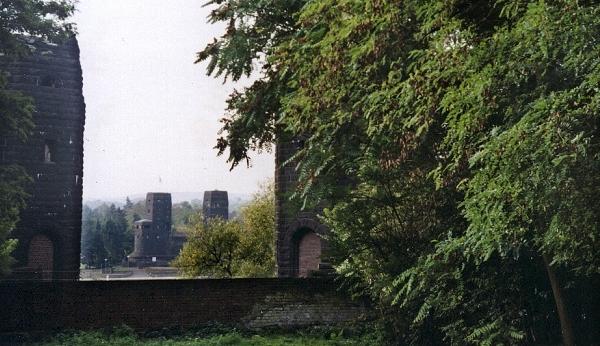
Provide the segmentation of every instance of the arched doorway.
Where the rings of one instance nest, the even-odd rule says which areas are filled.
[[[31,239],[28,252],[28,267],[32,269],[40,275],[41,279],[46,280],[51,280],[54,267],[54,249],[53,242],[45,235],[38,234]]]
[[[297,261],[298,265],[298,277],[307,277],[313,271],[319,270],[319,265],[321,261],[321,239],[313,230],[304,230],[302,235],[298,241],[298,257]]]

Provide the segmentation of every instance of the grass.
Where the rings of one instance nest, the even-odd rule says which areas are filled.
[[[176,336],[140,337],[128,329],[121,329],[109,334],[98,332],[76,332],[57,335],[43,342],[32,344],[38,346],[72,345],[77,346],[112,345],[121,346],[192,346],[219,346],[230,345],[253,346],[299,346],[303,345],[318,346],[344,346],[356,345],[375,346],[381,344],[376,339],[368,336],[356,337],[343,337],[341,332],[337,333],[332,332],[328,335],[319,336],[312,333],[305,335],[301,333],[286,335],[245,335],[236,331],[210,336],[196,336],[192,335]]]

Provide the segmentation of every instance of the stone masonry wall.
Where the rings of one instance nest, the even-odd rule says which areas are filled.
[[[13,255],[17,261],[15,273],[37,270],[30,266],[29,251],[30,240],[36,235],[42,234],[51,241],[53,248],[53,257],[51,279],[77,279],[79,275],[82,196],[83,156],[83,135],[85,116],[85,106],[82,91],[82,73],[79,61],[79,49],[76,39],[72,38],[64,44],[59,46],[33,41],[28,42],[36,49],[31,55],[14,62],[4,57],[0,62],[1,70],[8,73],[8,89],[21,91],[33,98],[36,109],[34,115],[35,129],[28,141],[24,143],[14,138],[0,138],[0,164],[18,164],[24,167],[33,180],[28,191],[30,195],[27,206],[20,214],[20,222],[10,236],[19,239],[18,246]]]
[[[83,330],[125,325],[141,331],[154,330],[165,328],[188,328],[217,323],[251,329],[273,327],[288,329],[314,325],[341,325],[361,321],[368,317],[368,309],[364,304],[350,301],[345,295],[340,293],[333,281],[324,279],[221,279],[217,280],[158,280],[136,281],[32,282],[14,281],[0,282],[0,334],[17,334],[23,332],[53,331],[69,329]]]
[[[298,178],[298,176],[293,163],[284,164],[296,151],[297,144],[290,140],[279,140],[276,146],[275,161],[275,183],[276,205],[276,225],[277,229],[276,248],[276,254],[279,277],[298,277],[300,273],[299,244],[302,238],[307,232],[311,231],[321,235],[327,233],[327,228],[318,221],[315,211],[300,211],[299,206],[294,205],[289,199],[290,196],[294,191]],[[321,245],[321,254],[325,254],[327,245],[323,239],[319,237]],[[325,262],[323,257],[320,262]]]
[[[54,250],[53,245],[50,239],[43,235],[35,235],[30,242],[28,254],[29,261],[28,265],[38,270],[44,279],[51,279],[51,277],[53,266],[53,254]]]
[[[228,220],[229,216],[229,209],[228,192],[226,191],[212,190],[214,191],[205,191],[203,197],[203,216],[205,220],[218,217],[224,220]]]

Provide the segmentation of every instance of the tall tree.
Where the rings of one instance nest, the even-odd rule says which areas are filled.
[[[0,55],[4,61],[17,58],[30,53],[30,48],[26,41],[26,37],[42,38],[52,42],[58,42],[73,33],[72,26],[67,20],[75,10],[71,1],[17,0],[1,0],[0,5]],[[17,165],[5,165],[0,163],[0,277],[10,272],[10,265],[12,261],[10,254],[16,245],[16,240],[8,239],[10,231],[14,228],[18,221],[19,211],[25,207],[27,198],[26,187],[30,180],[23,168]],[[33,118],[34,107],[33,100],[22,93],[6,89],[7,80],[0,63],[0,142],[4,142],[6,138],[12,137],[25,142],[34,127]]]
[[[172,264],[177,267],[187,276],[193,277],[201,275],[221,277],[270,277],[274,275],[275,269],[275,211],[273,183],[265,185],[247,204],[242,207],[239,218],[227,221],[219,219],[211,219],[205,222],[200,213],[191,218],[190,223],[185,228],[188,234],[188,239],[179,255]]]
[[[241,92],[235,91],[227,101],[228,116],[222,119],[223,126],[216,146],[220,155],[229,150],[228,160],[232,168],[244,161],[250,165],[249,151],[270,150],[274,139],[277,121],[280,113],[280,97],[289,90],[285,74],[280,73],[278,66],[263,58],[270,56],[279,45],[298,31],[293,15],[302,8],[306,0],[289,0],[284,2],[275,0],[260,1],[250,0],[211,0],[206,4],[215,6],[209,17],[211,23],[222,22],[227,23],[227,30],[221,38],[207,45],[198,55],[197,63],[208,60],[207,74],[237,81],[242,77],[250,75],[256,66],[260,66],[260,76],[252,85]]]
[[[239,219],[242,224],[240,238],[240,245],[239,252],[240,260],[236,267],[237,275],[247,277],[272,277],[275,273],[276,266],[275,259],[275,206],[274,185],[272,182],[263,186],[259,192],[255,194],[251,200],[241,208]]]
[[[325,214],[332,231],[331,239],[338,272],[346,279],[346,283],[376,300],[405,343],[480,343],[549,342],[560,333],[565,344],[573,344],[572,313],[566,311],[564,288],[576,289],[600,274],[600,260],[596,254],[600,243],[597,195],[600,191],[599,95],[600,69],[600,5],[573,0],[525,2],[514,0],[480,1],[390,1],[324,0],[282,10],[285,15],[273,18],[260,10],[265,1],[240,1],[217,1],[212,18],[230,23],[226,34],[202,52],[201,58],[212,57],[209,72],[227,73],[264,55],[266,72],[249,88],[231,96],[223,129],[225,135],[216,145],[222,152],[228,148],[233,165],[247,159],[248,152],[282,132],[307,139],[297,155],[301,196],[310,203],[325,198],[337,202]],[[272,34],[276,38],[257,51],[243,49],[249,37]],[[583,325],[591,311],[579,306],[578,322]],[[331,184],[346,176],[352,183],[336,189]],[[263,31],[266,20],[281,26],[282,30]],[[559,319],[562,331],[556,334],[551,321]]]
[[[103,238],[102,233],[102,228],[99,220],[96,221],[95,231],[92,233],[90,242],[87,248],[87,256],[86,256],[88,260],[87,264],[97,267],[101,267],[107,258],[108,254],[105,247]]]
[[[198,217],[190,228],[188,228],[188,239],[180,253],[173,263],[174,266],[179,268],[184,275],[191,277],[195,277],[200,275],[212,277],[233,277],[236,263],[239,257],[238,252],[240,240],[240,234],[239,230],[240,226],[239,222],[228,221],[217,218],[204,221]]]
[[[125,210],[117,207],[113,204],[109,205],[103,204],[93,209],[84,206],[82,222],[82,233],[81,246],[85,264],[96,266],[101,265],[105,258],[113,265],[117,265],[121,263],[129,253],[133,251],[134,236],[130,224],[127,219]]]
[[[124,210],[128,210],[133,208],[133,204],[129,197],[127,195],[125,204],[123,208]]]

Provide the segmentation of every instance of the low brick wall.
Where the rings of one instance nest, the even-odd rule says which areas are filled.
[[[365,319],[368,311],[364,304],[350,301],[347,296],[338,292],[336,284],[329,279],[221,279],[217,280],[172,280],[57,282],[33,282],[17,281],[0,283],[0,334],[62,330],[67,329],[96,329],[125,324],[139,331],[167,328],[188,328],[218,323],[252,329],[268,327],[295,328],[312,325],[341,325]]]

